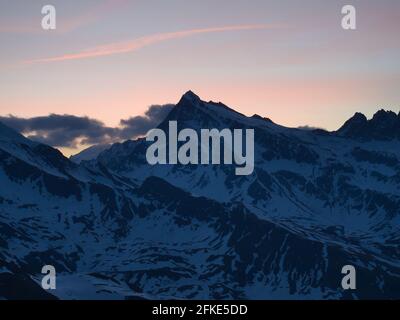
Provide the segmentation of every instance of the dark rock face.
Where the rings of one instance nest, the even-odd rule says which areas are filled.
[[[379,110],[369,121],[363,114],[357,113],[342,126],[336,133],[337,135],[356,139],[367,140],[385,140],[400,139],[400,112],[398,116],[392,111]]]
[[[26,275],[22,275],[7,273],[0,273],[0,296],[6,299],[11,300],[56,300],[58,298],[45,291],[36,283]]]

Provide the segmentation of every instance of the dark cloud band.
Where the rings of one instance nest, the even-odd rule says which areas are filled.
[[[63,115],[51,114],[47,116],[43,116],[30,118],[24,118],[12,116],[0,117],[1,122],[34,140],[56,147],[68,147],[75,148],[80,144],[84,145],[91,144],[100,144],[116,142],[134,138],[144,135],[148,131],[160,124],[172,109],[174,105],[170,104],[164,105],[154,105],[150,106],[143,116],[138,116],[121,120],[119,127],[109,127],[99,120],[87,117],[81,117],[70,115]]]

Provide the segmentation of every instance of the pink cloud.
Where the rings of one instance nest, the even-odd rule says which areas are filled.
[[[279,26],[260,24],[256,25],[242,25],[218,27],[211,28],[195,29],[190,30],[166,33],[162,33],[150,35],[138,38],[134,40],[108,44],[88,49],[75,53],[67,54],[53,57],[23,61],[28,64],[37,63],[43,63],[73,60],[90,58],[132,52],[136,51],[148,46],[162,42],[174,39],[184,38],[200,34],[223,32],[269,29],[275,28],[279,28]]]

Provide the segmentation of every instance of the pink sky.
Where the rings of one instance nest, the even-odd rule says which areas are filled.
[[[40,3],[15,1],[0,5],[0,40],[3,45],[0,54],[0,115],[31,117],[53,113],[86,116],[100,120],[110,126],[117,126],[120,119],[142,114],[152,104],[176,103],[184,92],[191,89],[205,100],[221,101],[246,115],[260,114],[280,124],[293,127],[307,125],[335,130],[357,110],[371,116],[379,107],[399,111],[400,49],[400,2],[389,0],[378,1],[366,0],[356,4],[358,25],[356,31],[344,31],[341,27],[341,8],[343,0],[324,2],[312,0],[299,1],[291,0],[276,1],[206,0],[200,2],[179,0],[146,2],[130,0],[80,1],[53,1],[56,7],[59,29],[53,32],[40,31]]]

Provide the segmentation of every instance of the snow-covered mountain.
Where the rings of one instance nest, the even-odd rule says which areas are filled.
[[[70,156],[70,160],[78,164],[82,162],[83,161],[87,161],[92,160],[97,158],[100,153],[107,149],[112,145],[110,144],[97,144],[99,145],[94,145],[85,149],[78,153],[74,155]]]
[[[142,139],[112,145],[94,160],[75,164],[50,147],[29,141],[6,127],[0,127],[0,298],[26,297],[47,298],[49,294],[59,298],[123,298],[131,296],[147,298],[294,299],[400,298],[400,147],[398,123],[400,116],[380,110],[370,121],[358,113],[336,132],[284,128],[261,116],[247,117],[220,103],[204,102],[192,92],[187,92],[159,126],[166,130],[169,121],[176,120],[179,128],[255,129],[255,170],[251,176],[236,176],[234,166],[226,165],[214,166],[148,165],[145,156],[148,143]],[[58,273],[56,290],[46,292],[40,289],[40,269],[45,264],[54,264]],[[357,290],[344,291],[341,286],[343,265],[355,265],[357,272]],[[10,283],[18,283],[18,292],[10,290]]]

